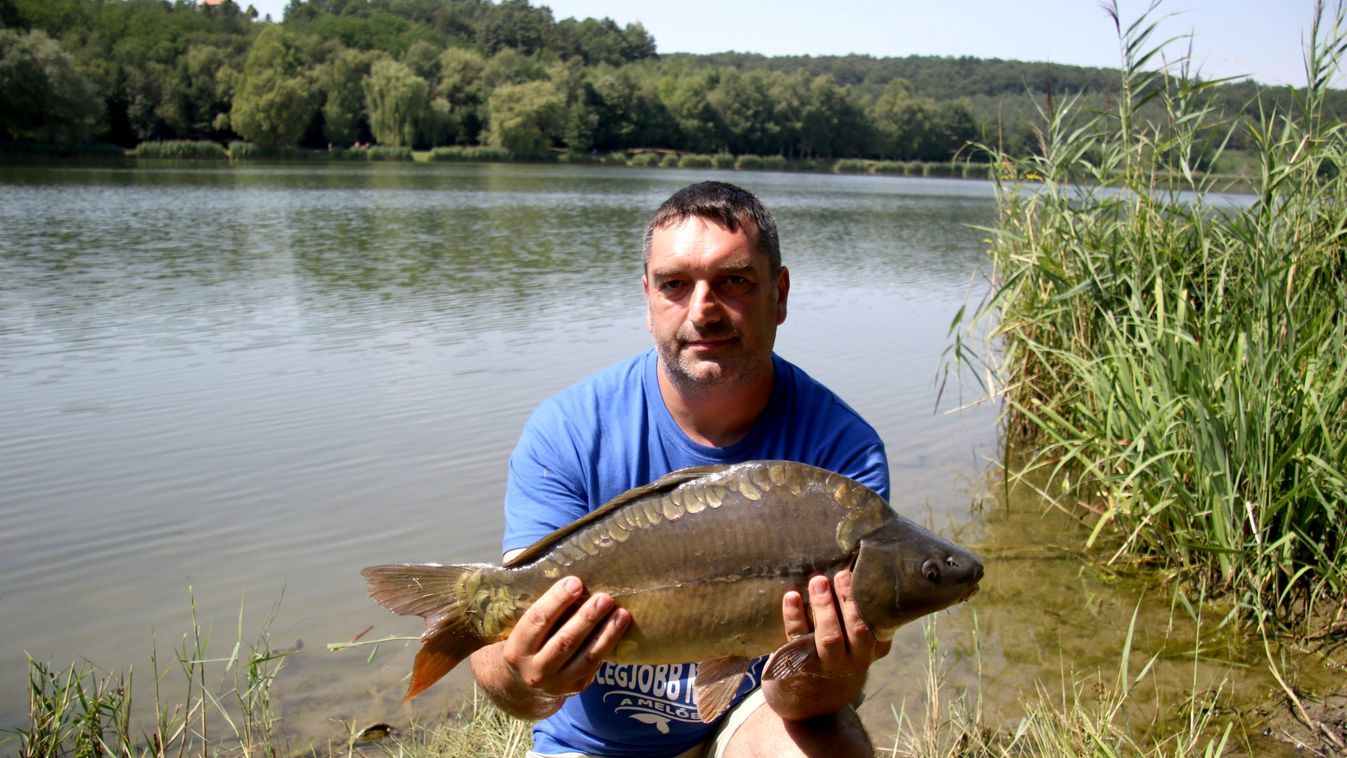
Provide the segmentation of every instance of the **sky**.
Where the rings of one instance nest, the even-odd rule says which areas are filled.
[[[753,52],[768,55],[824,55],[867,54],[878,57],[915,55],[966,56],[1110,67],[1120,66],[1118,38],[1111,20],[1096,0],[689,0],[532,0],[532,5],[549,5],[555,18],[609,17],[621,25],[639,21],[653,35],[659,53]],[[1303,56],[1315,0],[1164,0],[1154,17],[1160,22],[1156,40],[1191,34],[1192,56],[1203,78],[1250,77],[1266,84],[1305,84]],[[239,0],[279,20],[287,0]],[[1117,0],[1125,23],[1140,16],[1150,0]]]

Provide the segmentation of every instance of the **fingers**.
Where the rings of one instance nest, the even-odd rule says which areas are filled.
[[[785,633],[788,640],[812,632],[812,626],[805,611],[803,598],[799,592],[789,591],[783,596],[782,613]]]
[[[630,622],[630,613],[616,608],[612,597],[601,593],[595,594],[576,607],[584,591],[582,583],[574,577],[567,577],[557,582],[530,606],[507,639],[503,655],[523,683],[529,687],[553,695],[570,694],[581,690],[591,681],[604,657],[614,650]]]
[[[575,692],[586,687],[602,662],[603,656],[613,650],[630,620],[630,614],[622,609],[617,609],[611,596],[599,593],[591,597],[551,635],[537,655],[541,668],[562,692]]]
[[[852,575],[851,571],[841,571],[834,579],[834,585],[837,591],[847,638],[853,648],[867,654],[874,649],[877,641],[872,628],[865,620],[861,613],[853,592]]]
[[[839,618],[833,592],[827,577],[816,576],[811,578],[808,585],[809,601],[814,623],[815,644],[823,671],[828,672],[838,669],[846,662],[848,652],[846,635],[842,623]]]
[[[874,660],[887,654],[891,644],[877,640],[873,630],[862,615],[853,593],[852,576],[851,571],[839,571],[830,584],[825,576],[812,577],[808,586],[810,609],[812,613],[816,648],[819,655],[821,667],[825,672],[844,674],[864,672]]]
[[[526,610],[523,616],[509,636],[509,640],[521,654],[535,654],[547,640],[554,625],[583,593],[583,584],[575,577],[565,577],[554,584]]]

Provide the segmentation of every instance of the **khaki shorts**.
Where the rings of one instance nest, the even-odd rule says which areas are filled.
[[[734,734],[758,708],[765,706],[766,702],[762,689],[758,688],[752,692],[733,708],[732,708],[709,740],[675,757],[678,758],[722,758],[726,749]],[[595,758],[582,753],[572,752],[553,754],[542,754],[529,750],[526,758]]]

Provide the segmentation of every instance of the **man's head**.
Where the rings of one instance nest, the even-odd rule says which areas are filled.
[[[648,323],[668,379],[683,392],[758,390],[771,387],[771,356],[777,326],[785,320],[790,273],[781,265],[775,222],[753,194],[725,183],[709,182],[682,189],[662,205],[647,226],[645,242],[645,269],[642,282],[648,307]]]
[[[699,218],[710,221],[732,232],[744,230],[753,241],[759,252],[767,256],[773,275],[782,267],[777,228],[773,216],[753,194],[735,185],[723,182],[708,181],[687,186],[669,197],[652,215],[645,228],[643,243],[643,266],[647,274],[654,232],[689,218]]]

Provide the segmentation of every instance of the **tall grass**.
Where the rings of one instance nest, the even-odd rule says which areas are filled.
[[[1316,612],[1343,608],[1347,561],[1347,312],[1347,131],[1323,115],[1324,94],[1347,46],[1347,20],[1341,7],[1330,18],[1319,4],[1306,60],[1310,84],[1298,94],[1296,112],[1264,111],[1258,124],[1236,127],[1218,120],[1203,100],[1210,83],[1191,76],[1186,61],[1155,68],[1160,58],[1154,7],[1130,25],[1109,5],[1124,50],[1120,91],[1109,113],[1085,113],[1073,99],[1044,108],[1039,155],[1019,161],[991,147],[999,215],[989,243],[995,271],[992,292],[972,316],[957,316],[953,354],[980,371],[993,395],[1003,400],[1009,479],[1027,482],[1047,474],[1044,496],[1085,506],[1093,543],[1116,537],[1114,557],[1139,556],[1230,593],[1242,619],[1308,625]],[[1232,128],[1247,128],[1259,152],[1258,193],[1245,208],[1214,196],[1216,179],[1198,169],[1218,156]],[[972,333],[991,334],[990,350],[977,351],[964,337]]]
[[[29,726],[13,730],[18,742],[16,755],[26,758],[109,755],[162,757],[201,754],[277,755],[284,751],[270,690],[289,653],[270,649],[269,629],[275,606],[254,638],[245,637],[242,609],[239,614],[237,636],[227,657],[208,658],[208,635],[201,629],[192,599],[191,631],[183,635],[173,653],[181,692],[170,697],[162,689],[169,671],[160,672],[157,649],[152,655],[153,725],[133,724],[132,671],[103,673],[90,664],[75,664],[60,672],[45,663],[29,659]]]

